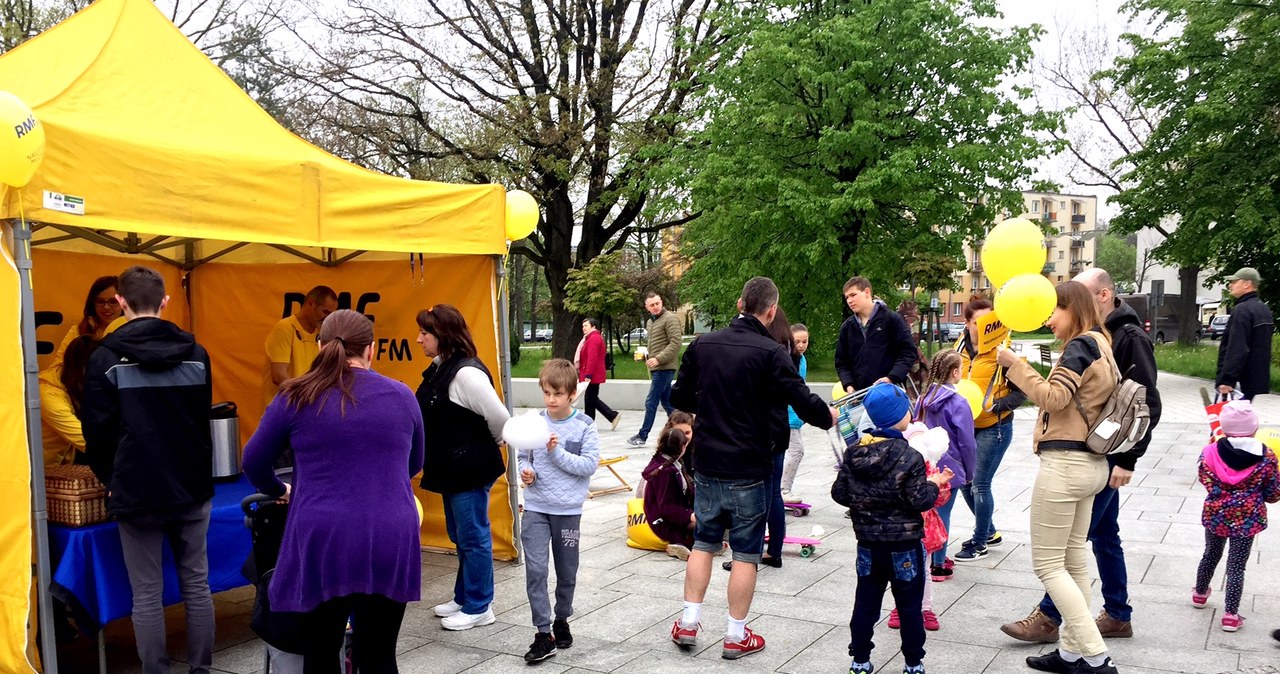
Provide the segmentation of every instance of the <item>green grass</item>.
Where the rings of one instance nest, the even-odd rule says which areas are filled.
[[[1204,343],[1188,346],[1174,343],[1159,345],[1155,348],[1158,369],[1178,374],[1212,380],[1216,378],[1218,350],[1217,345]],[[1274,340],[1272,347],[1272,355],[1270,373],[1272,391],[1280,388],[1280,369],[1276,366],[1280,358],[1280,340]]]

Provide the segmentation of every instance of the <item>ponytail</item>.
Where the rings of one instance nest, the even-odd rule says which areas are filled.
[[[942,350],[935,354],[931,361],[924,391],[918,399],[916,416],[917,420],[923,419],[929,401],[936,388],[944,384],[953,370],[962,366],[963,361],[959,352],[952,350]]]
[[[345,403],[349,400],[355,404],[352,388],[355,376],[348,359],[361,357],[365,349],[373,340],[372,322],[362,314],[348,310],[341,310],[329,315],[322,323],[320,333],[321,348],[307,373],[283,383],[279,394],[286,396],[289,406],[300,409],[320,401],[329,390],[336,387],[341,391],[340,414],[345,416]],[[317,413],[324,409],[322,404]]]

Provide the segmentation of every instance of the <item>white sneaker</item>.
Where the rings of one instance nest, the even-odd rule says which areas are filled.
[[[781,494],[783,501],[787,504],[800,503],[804,502],[803,498],[795,494],[789,490],[782,490]]]
[[[493,624],[496,620],[495,616],[491,608],[482,613],[474,615],[461,612],[456,613],[442,619],[441,624],[444,629],[454,631],[466,630],[475,627]]]
[[[454,615],[462,611],[462,606],[451,600],[449,601],[435,606],[433,609],[435,615],[442,618]]]
[[[611,422],[611,430],[616,431],[621,419],[621,412],[616,413],[614,418]]]
[[[688,560],[690,553],[690,549],[685,546],[678,544],[668,544],[666,547],[666,554],[682,561]]]

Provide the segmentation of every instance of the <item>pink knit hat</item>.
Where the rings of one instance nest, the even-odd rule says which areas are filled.
[[[1219,414],[1221,429],[1227,437],[1253,437],[1257,430],[1259,425],[1257,416],[1251,403],[1246,400],[1237,400],[1226,403],[1222,408]]]

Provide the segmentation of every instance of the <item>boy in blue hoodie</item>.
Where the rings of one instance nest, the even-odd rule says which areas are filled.
[[[932,508],[941,486],[954,476],[948,468],[928,478],[923,457],[907,443],[902,434],[910,421],[910,402],[905,391],[890,383],[874,385],[863,400],[864,410],[876,429],[846,449],[838,476],[831,490],[834,501],[851,509],[853,525],[858,542],[857,565],[858,581],[851,624],[850,674],[871,674],[872,637],[887,586],[893,593],[900,618],[904,674],[924,674],[925,636],[922,609],[925,576],[923,512]]]
[[[529,663],[539,662],[572,645],[572,637],[567,620],[571,615],[579,558],[580,523],[583,504],[588,495],[590,479],[598,467],[599,455],[598,435],[594,422],[571,406],[577,392],[578,374],[574,365],[565,359],[552,359],[544,364],[539,374],[539,384],[543,392],[545,408],[543,415],[551,432],[545,450],[520,450],[518,458],[520,477],[526,491],[521,536],[526,559],[526,589],[537,634],[524,658]],[[556,567],[554,623],[548,591],[548,549]]]

